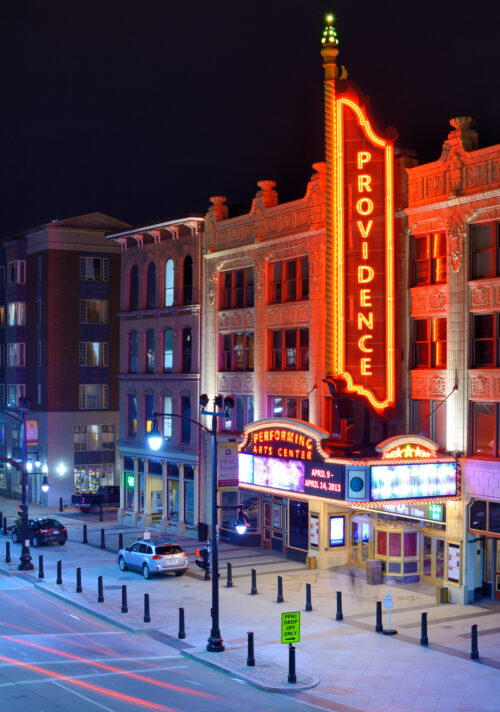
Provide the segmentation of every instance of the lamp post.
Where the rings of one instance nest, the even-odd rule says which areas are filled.
[[[30,403],[28,398],[20,397],[18,408],[10,409],[3,409],[2,412],[9,416],[22,425],[22,459],[21,464],[11,458],[0,458],[7,462],[21,472],[21,528],[22,546],[18,570],[25,571],[34,569],[31,559],[29,547],[28,506],[28,473],[26,419],[26,414],[29,409]]]
[[[223,652],[225,648],[221,635],[219,621],[219,585],[217,515],[217,442],[216,438],[217,432],[217,418],[227,417],[229,410],[234,407],[234,401],[232,397],[219,395],[213,398],[214,407],[213,411],[204,410],[209,402],[208,396],[204,394],[200,397],[201,415],[211,416],[211,427],[209,428],[201,423],[185,416],[175,414],[153,413],[154,421],[153,429],[148,437],[149,446],[154,450],[159,450],[163,441],[163,437],[157,429],[157,418],[162,417],[178,418],[190,421],[211,435],[211,464],[212,486],[211,492],[212,518],[212,602],[211,613],[211,629],[206,648],[210,652]],[[225,407],[223,412],[218,411],[221,407]]]

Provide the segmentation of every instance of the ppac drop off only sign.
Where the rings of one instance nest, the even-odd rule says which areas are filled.
[[[292,612],[281,612],[281,644],[290,644],[300,642],[300,611],[296,611]]]

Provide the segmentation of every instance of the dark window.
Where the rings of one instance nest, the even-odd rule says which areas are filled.
[[[494,366],[498,365],[498,318],[496,314],[472,314],[472,367],[479,367]]]
[[[171,328],[166,328],[164,332],[164,362],[163,367],[165,372],[171,372],[173,368],[173,332]]]
[[[499,237],[500,233],[499,226],[500,222],[486,224],[472,225],[470,229],[471,257],[471,278],[474,279],[497,276],[500,274],[499,267]]]
[[[487,527],[487,502],[483,500],[476,500],[470,505],[469,516],[469,528],[484,531]]]
[[[254,412],[253,408],[254,402],[253,396],[247,396],[239,395],[234,397],[235,404],[233,409],[229,411],[226,418],[221,418],[218,420],[222,421],[220,425],[221,430],[232,432],[242,432],[244,428],[254,420]]]
[[[192,304],[193,292],[193,262],[191,256],[188,255],[184,260],[183,273],[183,304],[188,305]]]
[[[220,286],[220,293],[219,306],[220,310],[250,307],[254,306],[254,270],[252,266],[244,269],[221,273],[219,282]]]
[[[181,442],[186,443],[190,443],[191,427],[191,422],[186,418],[191,418],[191,405],[189,396],[181,396],[181,413],[182,417],[181,424]]]
[[[137,373],[137,357],[138,353],[137,348],[137,331],[133,331],[129,333],[128,338],[129,342],[128,347],[128,352],[129,358],[128,369],[129,373]]]
[[[156,267],[154,262],[150,262],[147,269],[147,304],[146,308],[151,309],[155,307],[156,303]]]
[[[500,533],[500,504],[496,502],[491,502],[491,500],[488,504],[488,530],[495,533]]]
[[[273,263],[270,267],[271,280],[270,285],[270,303],[276,303],[308,299],[309,295],[309,270],[307,257],[301,257],[296,259]]]
[[[413,237],[413,285],[433,284],[445,282],[447,278],[446,265],[446,237],[445,233],[437,233]]]
[[[412,400],[411,404],[412,408],[411,417],[411,431],[418,435],[428,438],[436,442],[441,450],[447,450],[446,422],[447,416],[447,404],[442,402],[423,399],[421,400]]]
[[[498,404],[492,403],[485,403],[473,402],[472,407],[472,454],[493,457],[498,457],[498,452],[497,432],[498,428]]]
[[[192,366],[192,343],[191,328],[187,327],[182,330],[182,373],[190,373]]]
[[[135,438],[137,433],[137,399],[135,395],[128,395],[128,411],[127,434],[127,438]]]
[[[129,311],[135,311],[138,309],[139,287],[139,271],[137,265],[133,265],[130,271],[129,280]]]
[[[251,332],[238,332],[236,333],[225,334],[221,336],[220,361],[220,370],[227,371],[244,371],[253,370],[254,366],[254,334]]]
[[[270,366],[272,370],[305,370],[309,368],[309,329],[286,329],[284,330],[274,331],[270,333]]]
[[[146,350],[146,373],[153,373],[155,369],[155,334],[154,330],[147,330],[146,333],[146,342],[145,346]]]
[[[274,396],[269,398],[269,407],[268,418],[280,417],[305,420],[308,421],[309,417],[309,400],[306,398],[302,398],[279,396]]]
[[[413,368],[445,368],[447,359],[447,322],[446,318],[426,318],[424,319],[412,319]]]

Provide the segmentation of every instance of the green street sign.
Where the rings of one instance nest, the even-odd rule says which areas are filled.
[[[300,642],[300,611],[296,611],[292,612],[281,612],[281,644],[288,644]]]

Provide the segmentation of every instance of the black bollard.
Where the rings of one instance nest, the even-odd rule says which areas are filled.
[[[62,561],[58,559],[57,564],[57,575],[56,584],[61,585],[62,583]]]
[[[422,612],[421,617],[421,631],[420,644],[423,645],[428,645],[427,624],[427,614],[426,612]]]
[[[295,647],[291,644],[289,644],[289,662],[288,683],[296,683],[297,679],[296,677],[295,658]]]
[[[306,583],[306,600],[305,611],[312,611],[311,594],[311,585],[310,583]]]
[[[382,619],[382,605],[380,601],[376,601],[376,621],[375,632],[383,632]]]
[[[475,623],[471,627],[471,653],[470,655],[471,659],[479,659],[478,642],[478,627]]]
[[[88,544],[87,526],[85,523],[83,526],[83,544]]]
[[[123,534],[121,531],[118,536],[119,536],[118,545],[119,549],[123,549]]]
[[[97,600],[100,604],[100,602],[104,602],[103,585],[103,580],[102,576],[98,576],[98,598]]]
[[[256,595],[257,593],[256,578],[256,571],[255,569],[251,569],[251,595]]]
[[[81,573],[81,569],[79,566],[76,570],[76,593],[82,593]]]
[[[283,594],[282,577],[278,575],[277,580],[277,603],[282,603],[284,599],[283,598]]]
[[[0,525],[3,521],[3,514],[0,510]]]
[[[103,508],[101,504],[99,514],[99,521],[102,522],[103,520]]]
[[[10,548],[10,542],[8,541],[6,541],[5,552],[5,562],[7,563],[11,563]]]
[[[3,521],[3,535],[6,536],[7,536],[7,518],[8,517],[4,516]]]
[[[124,613],[128,613],[127,596],[127,589],[126,585],[122,585],[122,601],[121,612]]]
[[[101,549],[105,549],[105,531],[102,527],[101,530],[101,540],[100,547]]]
[[[61,496],[59,499],[59,512],[63,512],[63,499]]]
[[[342,605],[342,592],[337,590],[336,595],[337,601],[337,605],[336,620],[339,621],[343,620]]]
[[[150,611],[149,593],[145,593],[144,596],[144,622],[147,623],[151,622]]]
[[[251,667],[255,667],[254,646],[254,632],[247,632],[248,639],[248,643],[247,662],[247,666]]]
[[[182,608],[179,608],[179,624],[178,639],[185,639],[186,635],[185,629],[185,625],[184,608],[180,607]]]
[[[44,577],[44,570],[43,555],[39,555],[39,568],[38,577],[39,579],[43,579]]]
[[[227,562],[227,582],[226,587],[233,587],[232,574],[232,566],[230,562]]]

